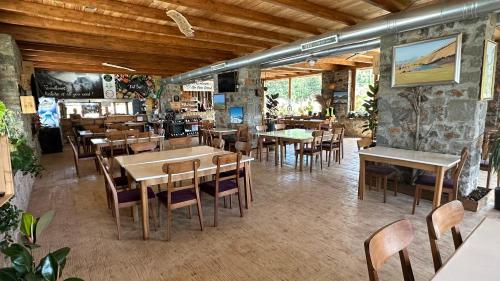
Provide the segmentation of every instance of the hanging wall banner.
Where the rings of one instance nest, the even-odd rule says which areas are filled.
[[[102,74],[102,79],[104,95],[104,98],[108,99],[112,99],[116,98],[116,93],[115,76],[111,74]]]
[[[202,91],[213,92],[214,90],[214,82],[213,80],[210,80],[206,81],[201,81],[194,83],[183,85],[183,91]]]
[[[153,76],[145,75],[136,75],[120,74],[115,76],[116,94],[116,98],[123,99],[142,99],[148,97],[154,98],[155,94]]]
[[[40,91],[40,96],[51,97],[59,99],[86,99],[103,98],[103,86],[100,74],[88,73],[60,72],[43,70],[36,70],[36,81]]]

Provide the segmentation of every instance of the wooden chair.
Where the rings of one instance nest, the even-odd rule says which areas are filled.
[[[454,169],[452,174],[452,178],[445,178],[443,181],[443,185],[442,192],[447,194],[449,201],[458,199],[458,192],[460,175],[462,171],[468,156],[468,148],[464,147],[461,152],[461,156],[460,161]],[[413,215],[415,212],[416,205],[420,205],[419,204],[421,197],[422,190],[434,191],[435,186],[436,176],[424,174],[418,177],[415,182],[416,184],[413,204],[412,213]]]
[[[335,160],[334,161],[339,163],[340,165],[340,159],[341,159],[340,155],[340,151],[339,134],[332,134],[329,140],[327,141],[323,141],[323,142],[321,146],[322,151],[325,151],[325,157],[326,155],[325,161],[329,162],[328,163],[328,167],[330,167],[332,153],[335,158]]]
[[[249,129],[248,125],[244,124],[238,126],[235,138],[231,136],[226,136],[225,141],[227,145],[228,143],[228,150],[232,151],[232,149],[237,141],[241,141],[246,142],[250,140],[250,136]]]
[[[157,146],[157,142],[142,142],[138,143],[134,143],[129,145],[130,149],[131,150],[133,154],[137,154],[145,152],[153,152],[156,150]]]
[[[216,138],[212,139],[211,145],[212,147],[224,150],[224,148],[225,144],[224,139],[223,139]]]
[[[199,184],[198,169],[200,165],[200,159],[196,159],[163,164],[162,168],[168,177],[166,191],[162,191],[157,194],[158,201],[164,204],[167,209],[167,229],[166,240],[170,242],[172,218],[172,210],[179,209],[179,208],[188,207],[189,216],[191,219],[191,206],[196,204],[198,213],[200,228],[203,232],[203,217],[200,197],[199,188]],[[186,184],[186,181],[174,181],[173,179],[174,175],[183,173],[193,173],[193,177],[189,184]]]
[[[336,124],[331,126],[333,127],[331,128],[343,128],[342,134],[341,135],[339,139],[340,143],[340,147],[341,157],[343,160],[344,156],[344,144],[345,128],[346,128],[345,125],[341,124]]]
[[[100,168],[102,174],[104,175],[104,168],[106,171],[111,177],[114,183],[117,190],[125,189],[130,187],[128,177],[124,175],[124,176],[121,175],[117,177],[115,177],[111,171],[111,168],[108,159],[103,157],[100,153],[96,154],[96,155]],[[112,209],[112,197],[107,182],[105,175],[104,177],[105,187],[107,196],[108,208]]]
[[[404,219],[392,223],[378,230],[365,241],[364,245],[368,270],[370,281],[379,281],[378,273],[388,258],[397,253],[399,253],[404,281],[415,281],[407,249],[414,237],[414,233],[411,221]]]
[[[141,189],[132,189],[128,190],[118,191],[112,178],[112,177],[106,168],[102,165],[103,163],[101,161],[101,170],[103,171],[108,190],[113,204],[112,213],[115,218],[116,226],[117,226],[118,240],[122,239],[121,238],[121,234],[120,217],[119,209],[124,208],[133,208],[133,210],[137,208],[137,204],[141,202]],[[157,220],[156,208],[154,207],[155,201],[155,195],[153,190],[148,186],[147,191],[150,206],[153,205],[151,211],[155,225],[157,225]],[[134,216],[133,216],[135,221],[135,214]]]
[[[251,157],[252,148],[251,147],[251,143],[249,142],[245,142],[237,141],[235,145],[235,149],[237,153],[241,153],[243,155]],[[245,190],[247,187],[247,177],[244,165],[239,171],[240,173],[239,177],[243,178],[244,186]],[[222,177],[228,175],[232,173],[233,174],[237,171],[235,170],[231,171],[222,173]],[[253,201],[253,193],[250,185],[250,191],[251,201]],[[233,199],[231,198],[233,197],[229,196],[230,200]],[[231,200],[230,202],[230,207],[231,205]],[[246,197],[246,192],[245,195]]]
[[[204,121],[201,123],[200,130],[201,128],[200,137],[201,137],[200,144],[202,143],[206,145],[211,146],[212,134],[209,130],[211,130],[214,128],[214,124],[211,122]]]
[[[99,168],[95,153],[80,153],[75,145],[73,138],[71,136],[67,136],[68,142],[70,143],[73,153],[76,172],[78,178],[80,178],[79,161],[82,160],[94,160],[95,162],[95,166],[97,171],[99,171]]]
[[[394,196],[397,196],[398,188],[398,172],[396,168],[390,166],[382,165],[377,165],[377,163],[368,162],[365,166],[365,173],[366,177],[370,182],[369,186],[370,190],[374,182],[378,191],[380,184],[383,188],[383,202],[386,203],[386,198],[388,182],[389,178],[393,181],[394,185]],[[357,141],[358,150],[366,149],[370,147],[372,143],[371,138],[362,138]]]
[[[316,161],[319,155],[320,161],[320,166],[322,171],[323,158],[322,157],[322,147],[324,131],[320,130],[316,130],[312,132],[313,140],[309,145],[310,146],[303,149],[303,153],[305,156],[310,158],[310,172],[312,172],[313,159],[316,157]],[[298,160],[300,152],[300,149],[296,149],[295,152],[295,168],[297,168]]]
[[[491,136],[491,133],[487,132],[488,133],[485,133],[483,138],[482,153],[480,163],[480,170],[482,171],[486,171],[487,173],[487,179],[486,188],[489,188],[490,185],[491,175],[493,171],[493,168],[490,163],[489,158],[489,144]],[[498,177],[497,182],[497,186],[499,186],[499,184]]]
[[[459,229],[459,225],[462,221],[464,217],[464,209],[462,203],[457,200],[453,200],[433,210],[426,218],[430,243],[434,266],[436,273],[442,266],[442,262],[440,253],[438,248],[437,241],[445,232],[451,230],[455,248],[458,249],[463,243],[462,237]]]
[[[169,145],[171,149],[177,149],[190,147],[192,143],[192,137],[188,136],[189,137],[172,138],[168,140]]]
[[[265,147],[266,151],[266,161],[269,161],[270,147],[274,147],[276,143],[274,139],[267,139],[267,141],[265,137],[259,137],[258,141],[257,150],[257,154],[261,162],[262,160],[262,151]],[[259,125],[257,126],[256,127],[256,132],[259,133],[266,132],[268,128],[266,125]]]
[[[240,212],[240,216],[243,217],[243,210],[239,185],[240,169],[241,153],[231,153],[229,154],[215,155],[211,161],[217,166],[215,176],[215,180],[205,182],[200,184],[200,189],[204,192],[214,197],[214,226],[216,227],[218,223],[218,212],[219,198],[223,198],[227,196],[231,196],[233,194],[237,194],[238,198]],[[235,164],[235,167],[228,170],[228,168],[224,168],[226,172],[233,171],[237,171],[234,173],[230,173],[229,175],[223,176],[222,167],[229,164]]]

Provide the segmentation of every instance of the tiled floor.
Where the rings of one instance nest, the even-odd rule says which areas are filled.
[[[122,212],[122,240],[118,241],[114,221],[106,205],[102,176],[96,174],[92,161],[82,162],[82,179],[76,179],[71,152],[67,148],[64,153],[43,156],[42,160],[46,170],[42,178],[38,180],[30,202],[30,211],[38,214],[50,209],[56,210],[56,218],[39,242],[48,250],[68,245],[72,249],[64,276],[78,276],[87,280],[314,280],[368,280],[363,242],[374,230],[397,219],[408,218],[414,225],[416,236],[409,250],[416,280],[428,280],[434,275],[424,216],[431,210],[431,202],[423,200],[415,215],[410,215],[412,197],[400,193],[396,198],[389,194],[387,203],[383,205],[381,192],[368,191],[363,202],[357,199],[358,160],[353,139],[347,139],[344,162],[320,169],[315,166],[312,173],[296,171],[293,166],[294,160],[290,154],[284,167],[275,167],[273,157],[267,162],[256,161],[253,165],[254,194],[255,200],[253,207],[245,212],[245,218],[239,217],[237,208],[220,210],[219,227],[212,227],[213,215],[212,199],[204,195],[203,200],[206,230],[199,231],[196,216],[189,220],[184,210],[174,211],[172,240],[166,243],[164,227],[152,232],[152,240],[142,241],[141,223],[132,221],[129,212]],[[461,230],[466,237],[485,215],[500,217],[500,213],[489,208],[479,213],[467,213]],[[393,256],[380,274],[382,280],[403,280],[398,258]],[[450,234],[440,244],[442,253],[446,259],[453,250]]]

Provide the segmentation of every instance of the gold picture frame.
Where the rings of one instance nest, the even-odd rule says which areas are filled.
[[[490,100],[494,97],[496,61],[497,59],[497,45],[495,41],[489,40],[485,40],[484,47],[483,60],[481,80],[481,84],[480,99],[483,100]]]

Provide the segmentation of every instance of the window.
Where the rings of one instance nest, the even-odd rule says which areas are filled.
[[[369,90],[369,86],[374,84],[374,77],[372,68],[363,68],[359,69],[356,69],[355,93],[354,106],[354,111],[364,111],[363,105],[364,101],[368,99],[367,93]]]

